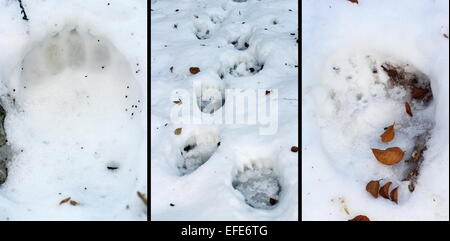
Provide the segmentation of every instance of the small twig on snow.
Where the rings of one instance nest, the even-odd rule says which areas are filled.
[[[24,8],[22,4],[22,1],[20,0],[18,0],[21,10],[21,13],[23,13],[23,19],[27,21],[29,20],[27,16]]]
[[[146,206],[147,206],[147,199],[144,194],[143,194],[138,191],[137,194],[142,201],[143,201]]]

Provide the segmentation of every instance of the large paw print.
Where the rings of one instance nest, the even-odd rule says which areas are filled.
[[[35,168],[29,179],[21,181],[21,188],[33,189],[44,194],[47,190],[42,186],[35,187],[33,181],[39,180],[43,183],[57,180],[61,174],[58,167],[66,167],[64,185],[77,185],[80,172],[87,176],[96,176],[101,169],[108,182],[94,183],[99,190],[118,184],[120,179],[131,185],[135,177],[133,165],[139,144],[142,140],[144,131],[136,119],[140,118],[142,98],[139,85],[135,80],[135,72],[132,66],[116,47],[106,38],[94,35],[78,27],[66,27],[61,31],[38,42],[26,53],[17,74],[10,79],[11,98],[15,100],[14,104],[7,107],[17,113],[7,118],[8,143],[25,149],[25,153],[18,153],[14,165],[16,176],[24,176],[28,168]],[[45,171],[45,166],[38,164],[40,162],[50,162],[51,169]],[[123,194],[111,191],[109,198],[118,198]],[[114,172],[111,171],[110,163],[115,163]],[[28,160],[25,155],[33,155],[33,160]],[[24,134],[31,141],[25,141]]]

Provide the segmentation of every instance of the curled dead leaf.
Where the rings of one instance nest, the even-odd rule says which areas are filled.
[[[366,186],[366,191],[370,193],[373,197],[378,198],[378,193],[380,186],[379,181],[373,181],[373,180],[369,182]]]
[[[67,197],[69,198],[66,198],[60,201],[59,205],[60,205],[67,202],[71,199],[71,197]]]
[[[448,39],[449,38],[447,34],[444,33],[443,36],[444,37]]]
[[[390,199],[397,204],[398,204],[398,187],[397,187],[391,191],[390,194]]]
[[[70,203],[70,205],[75,206],[79,205],[77,204],[79,203],[73,200],[71,200]]]
[[[189,69],[191,74],[196,74],[200,72],[200,68],[198,67],[190,67],[190,69]]]
[[[367,216],[361,215],[359,215],[357,216],[352,219],[348,220],[349,221],[370,221],[370,220]]]
[[[182,102],[179,98],[179,100],[173,101],[173,103],[178,104],[182,104]]]
[[[387,128],[384,133],[380,136],[382,142],[388,142],[393,140],[395,136],[394,125],[392,125],[388,127]]]
[[[386,199],[389,199],[389,190],[390,186],[392,183],[393,182],[389,182],[387,183],[381,187],[379,191],[379,195]]]
[[[291,152],[298,152],[298,147],[296,146],[292,146],[291,148]]]
[[[358,0],[348,0],[349,2],[358,4]]]
[[[386,165],[393,165],[399,162],[403,159],[404,153],[399,147],[390,147],[392,148],[388,148],[385,150],[376,149],[372,148],[372,151],[376,159],[380,162]]]
[[[413,115],[412,110],[411,112],[411,108],[408,102],[405,102],[405,108],[408,115],[412,117]]]
[[[176,130],[175,128],[174,134],[176,135],[180,135],[182,131],[182,128],[177,128]]]

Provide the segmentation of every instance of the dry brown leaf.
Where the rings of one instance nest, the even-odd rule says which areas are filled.
[[[412,117],[413,115],[412,110],[411,112],[411,108],[408,102],[405,102],[405,108],[408,115]]]
[[[370,221],[370,220],[367,216],[361,215],[359,215],[357,216],[352,219],[348,220],[349,221]]]
[[[393,140],[395,136],[394,125],[392,125],[388,127],[387,128],[384,133],[380,136],[382,142],[388,142]]]
[[[366,191],[370,193],[373,197],[378,198],[378,193],[380,186],[379,181],[373,181],[373,180],[369,182],[366,186]]]
[[[397,204],[398,204],[398,187],[397,187],[391,191],[390,194],[390,199]]]
[[[200,72],[200,69],[197,67],[190,67],[190,69],[189,69],[191,74],[196,74]]]
[[[137,194],[142,201],[143,201],[146,206],[147,206],[147,199],[144,194],[143,194],[138,191],[137,190]]]
[[[443,34],[444,37],[448,39],[448,35],[447,34]]]
[[[358,0],[348,0],[349,2],[358,4]]]
[[[291,148],[291,152],[298,152],[298,147],[296,146],[292,146]]]
[[[179,98],[179,100],[173,101],[173,103],[178,104],[182,104],[182,102]]]
[[[272,205],[274,205],[278,203],[278,200],[271,198],[269,198],[269,203]]]
[[[71,200],[70,203],[72,206],[77,206],[78,204],[79,203],[73,200]]]
[[[71,197],[67,197],[69,198],[66,198],[60,201],[59,205],[60,205],[67,202],[71,199]]]
[[[389,182],[387,183],[381,187],[379,191],[379,195],[387,199],[389,199],[389,190],[390,186],[392,183],[393,182]]]
[[[176,135],[180,135],[182,131],[182,128],[177,128],[176,130],[175,128],[174,134]]]
[[[416,87],[412,87],[411,92],[411,96],[413,99],[417,99],[421,100],[427,95],[429,91],[428,90]]]
[[[386,165],[393,165],[399,162],[403,159],[404,153],[399,147],[390,147],[392,148],[388,148],[385,150],[376,149],[372,148],[372,151],[376,159],[380,162]]]

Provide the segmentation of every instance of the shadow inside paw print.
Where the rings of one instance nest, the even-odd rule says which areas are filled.
[[[248,49],[250,45],[248,42],[248,40],[246,40],[239,38],[239,39],[232,41],[231,42],[232,45],[238,50],[242,51]]]
[[[0,103],[0,184],[4,183],[6,180],[8,174],[7,171],[6,162],[10,159],[11,153],[11,149],[7,142],[6,136],[6,132],[4,126],[4,121],[6,116],[6,112],[2,105]]]
[[[236,63],[232,66],[224,68],[220,71],[219,70],[219,75],[221,79],[223,79],[228,76],[234,77],[238,77],[249,76],[254,75],[261,71],[264,67],[264,63],[257,62],[251,61],[247,61],[249,62],[242,62]]]
[[[195,37],[196,35],[197,39],[202,40],[209,39],[211,37],[210,32],[210,30],[208,29],[204,30],[200,29],[197,28],[195,32]]]

